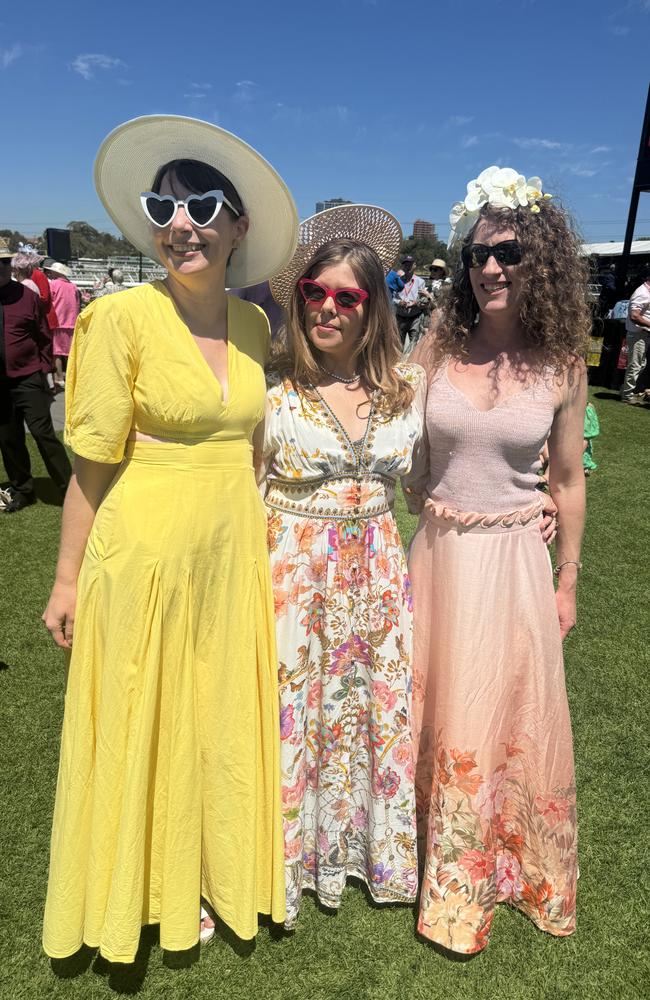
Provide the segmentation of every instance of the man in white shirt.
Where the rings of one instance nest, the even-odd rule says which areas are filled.
[[[646,362],[648,338],[650,337],[650,268],[645,274],[643,283],[634,292],[629,301],[628,317],[626,321],[626,334],[628,357],[628,361],[621,392],[622,401],[631,404],[642,402],[641,398],[634,395],[634,389],[639,375],[645,366]]]
[[[426,303],[431,297],[427,291],[425,280],[419,276],[415,274],[415,259],[408,254],[401,261],[403,287],[396,302],[396,318],[405,354],[411,350],[419,338],[421,331],[421,319],[426,310]]]

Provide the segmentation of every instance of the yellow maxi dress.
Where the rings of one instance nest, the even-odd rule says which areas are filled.
[[[272,591],[266,544],[266,519],[252,468],[252,431],[263,415],[265,396],[263,368],[270,343],[267,319],[255,305],[228,297],[228,400],[161,282],[99,299],[83,312],[76,327],[67,379],[66,435],[74,453],[97,462],[116,463],[116,475],[97,512],[80,572],[73,648],[69,667],[44,928],[44,948],[49,957],[69,957],[85,942],[113,962],[133,961],[143,924],[159,923],[161,947],[174,951],[193,947],[198,939],[201,894],[241,939],[255,936],[259,911],[283,922],[285,910],[279,768],[279,722]],[[127,440],[132,428],[158,439],[151,442]]]

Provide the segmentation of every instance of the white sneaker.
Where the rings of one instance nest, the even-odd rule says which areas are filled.
[[[12,501],[13,497],[10,491],[4,489],[0,489],[0,508],[4,508],[6,506]]]

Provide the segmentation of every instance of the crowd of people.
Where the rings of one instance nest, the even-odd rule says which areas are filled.
[[[24,252],[14,255],[5,240],[0,237],[0,451],[9,483],[0,490],[0,514],[14,514],[37,502],[25,433],[25,424],[34,439],[52,482],[62,502],[72,471],[66,451],[55,432],[50,411],[53,392],[57,386],[63,387],[64,365],[69,352],[72,333],[79,310],[79,302],[75,287],[68,280],[66,267],[51,259]]]
[[[214,937],[217,916],[244,940],[255,936],[260,912],[293,930],[307,889],[325,906],[338,909],[348,877],[361,879],[375,902],[419,906],[418,933],[453,952],[473,954],[488,945],[496,904],[506,901],[551,935],[568,936],[576,927],[577,829],[573,749],[561,644],[575,625],[585,500],[586,342],[590,327],[586,265],[568,217],[536,178],[494,166],[483,171],[452,210],[452,239],[462,254],[453,282],[443,259],[433,259],[426,281],[408,255],[395,264],[402,238],[398,222],[384,209],[344,204],[299,224],[293,198],[278,173],[249,146],[216,126],[175,116],[149,116],[121,125],[102,142],[95,173],[98,195],[130,243],[168,269],[166,279],[97,298],[77,319],[66,375],[66,439],[75,456],[63,510],[61,548],[44,623],[69,663],[43,939],[47,955],[64,959],[86,943],[112,962],[133,962],[143,924],[159,923],[161,947],[181,951]],[[34,382],[33,393],[45,393],[53,330],[33,288],[11,281],[9,255],[0,253],[0,284],[7,345],[32,344],[5,358],[5,381]],[[407,559],[392,511],[399,480],[419,524]],[[272,346],[268,317],[258,303],[226,291],[254,286],[267,304],[270,290],[284,323]],[[2,431],[2,454],[7,465],[6,430],[28,413],[12,383]],[[546,447],[548,495],[540,491],[540,454]],[[630,317],[645,325],[648,310],[640,299]],[[34,436],[54,479],[52,456]],[[554,573],[546,546],[555,539]]]

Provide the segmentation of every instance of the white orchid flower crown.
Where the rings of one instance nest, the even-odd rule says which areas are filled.
[[[530,212],[539,213],[540,209],[538,202],[543,199],[549,199],[553,196],[543,192],[541,179],[535,176],[528,179],[511,168],[500,168],[494,165],[484,169],[478,177],[467,184],[467,194],[464,200],[453,205],[449,217],[451,228],[448,244],[449,248],[459,239],[463,239],[478,219],[482,207],[487,204],[500,208],[514,208],[530,206]]]

